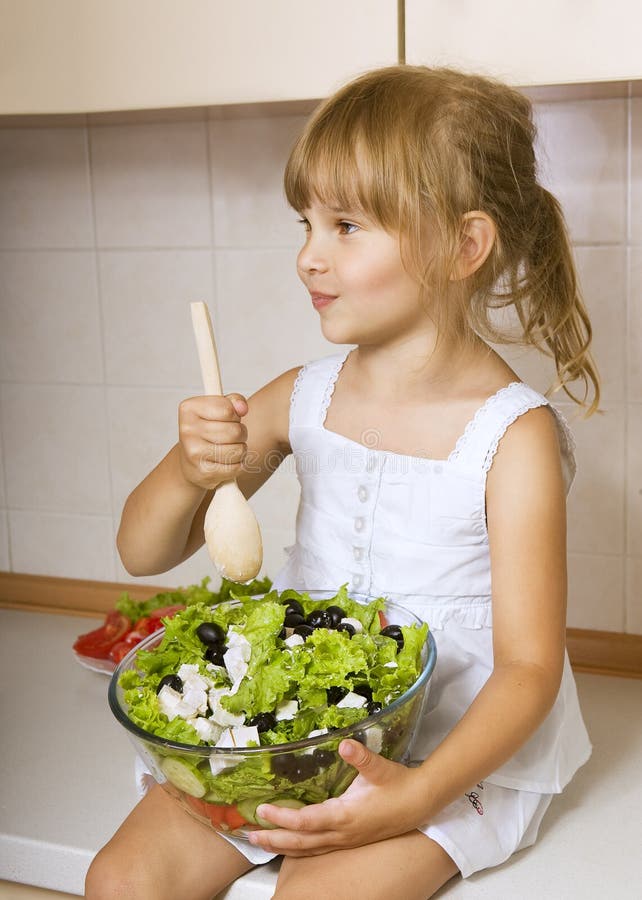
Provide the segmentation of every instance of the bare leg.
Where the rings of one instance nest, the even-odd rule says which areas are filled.
[[[354,900],[361,897],[370,900],[426,900],[459,871],[454,862],[439,845],[417,830],[400,836],[354,849],[341,850],[317,856],[294,858],[285,857],[282,864],[274,900],[300,900],[304,896],[316,900]]]
[[[110,841],[95,857],[87,874],[85,895],[88,900],[113,900],[120,897],[131,900],[209,900],[234,880],[253,867],[251,863],[230,844],[207,827],[191,817],[159,786],[155,786],[133,810]]]

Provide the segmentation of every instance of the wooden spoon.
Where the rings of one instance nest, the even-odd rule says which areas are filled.
[[[216,489],[206,514],[204,524],[205,540],[210,557],[221,575],[232,581],[244,583],[256,577],[262,565],[263,553],[261,533],[255,516],[248,502],[238,487],[235,479],[220,484]],[[191,303],[192,324],[195,336],[204,388],[206,395],[223,395],[216,348],[209,311],[205,302]]]

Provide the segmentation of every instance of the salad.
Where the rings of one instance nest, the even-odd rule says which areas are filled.
[[[219,829],[236,831],[261,824],[255,809],[264,801],[293,805],[318,802],[343,792],[357,772],[340,758],[337,749],[342,737],[353,736],[387,757],[399,758],[406,749],[422,696],[419,690],[409,703],[386,709],[409,690],[426,668],[428,626],[406,613],[409,624],[389,623],[386,611],[393,607],[383,597],[364,604],[350,599],[345,585],[335,596],[319,601],[293,590],[271,591],[260,598],[240,595],[234,586],[229,599],[214,605],[197,601],[164,621],[165,633],[146,643],[157,644],[126,659],[114,676],[109,694],[113,711],[129,730],[152,773],[191,810]]]
[[[236,593],[261,593],[270,589],[271,585],[270,579],[255,580],[246,585],[239,585],[224,579],[219,592],[211,592],[207,586],[211,578],[205,577],[200,584],[173,591],[161,592],[144,601],[136,601],[126,592],[122,593],[113,610],[107,614],[102,626],[78,637],[74,643],[73,650],[79,659],[90,663],[95,662],[102,671],[112,671],[131,649],[151,634],[163,627],[162,619],[170,617],[187,606],[199,603],[217,603],[230,597],[232,589]]]

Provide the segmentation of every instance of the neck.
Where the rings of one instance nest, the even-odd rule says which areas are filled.
[[[470,373],[492,350],[475,335],[470,341],[463,343],[444,339],[438,342],[436,330],[428,333],[413,336],[393,344],[381,346],[360,345],[351,355],[351,365],[368,393],[383,400],[404,399],[408,401],[425,398],[426,390],[446,394],[456,390],[460,379]]]

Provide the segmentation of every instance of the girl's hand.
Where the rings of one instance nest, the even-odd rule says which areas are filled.
[[[182,474],[189,483],[206,490],[213,490],[221,483],[238,477],[247,451],[247,431],[240,418],[248,412],[247,400],[238,393],[225,396],[202,396],[185,399],[179,406],[179,456]]]
[[[279,828],[273,830],[252,831],[249,838],[251,843],[266,850],[289,856],[310,856],[366,844],[412,830],[426,820],[426,800],[422,793],[417,769],[411,769],[373,753],[357,741],[345,740],[340,743],[339,751],[342,758],[358,770],[358,776],[342,796],[295,810],[263,803],[256,812]]]

